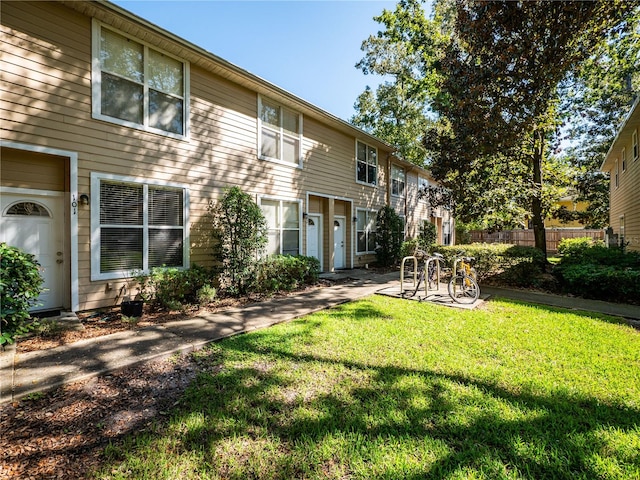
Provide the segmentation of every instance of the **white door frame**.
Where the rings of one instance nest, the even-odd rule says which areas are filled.
[[[318,247],[318,258],[320,262],[320,272],[324,271],[323,268],[323,231],[322,214],[318,213],[308,213],[307,216],[307,222],[311,217],[316,223],[317,227],[317,231],[318,239],[317,237]],[[309,240],[307,225],[305,223],[305,230],[306,238],[305,251],[307,256],[311,256],[308,250]]]
[[[341,221],[342,233],[342,241],[344,245],[342,251],[342,265],[337,267],[336,263],[335,244],[336,244],[335,235],[334,236],[334,256],[333,269],[342,269],[346,268],[346,245],[347,241],[346,236],[346,216],[338,215],[334,215],[334,221],[337,220]]]
[[[64,235],[69,239],[70,255],[70,295],[71,303],[70,307],[73,312],[79,310],[79,293],[78,289],[79,285],[78,274],[78,218],[77,214],[79,194],[77,189],[78,179],[78,153],[70,151],[16,142],[0,140],[0,146],[13,149],[34,152],[69,158],[69,191],[65,198],[64,206],[65,216],[68,212],[70,220],[70,230],[69,235]],[[39,190],[4,187],[0,187],[0,193],[4,191],[15,193],[34,192]],[[66,301],[66,293],[65,291],[63,301]]]
[[[349,212],[354,216],[354,200],[350,198],[346,197],[331,195],[307,190],[305,204],[309,205],[310,196],[343,201],[349,204]],[[349,261],[348,263],[353,269],[354,261],[355,229],[350,221],[351,233],[350,238]],[[327,212],[322,212],[323,219],[326,216],[328,222],[331,222],[333,219],[328,218]],[[347,255],[345,252],[345,266],[347,263]],[[329,265],[329,272],[332,268],[332,265]],[[345,242],[346,240],[346,232],[345,234]]]

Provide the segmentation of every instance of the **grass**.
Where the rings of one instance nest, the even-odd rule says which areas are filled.
[[[517,479],[640,479],[640,332],[609,317],[492,300],[482,310],[466,311],[375,296],[258,332],[230,338],[196,354],[203,371],[172,414],[170,422],[107,449],[109,463],[99,478],[200,479]]]

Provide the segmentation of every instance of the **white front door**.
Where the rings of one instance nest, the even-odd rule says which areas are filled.
[[[309,214],[307,220],[307,228],[306,232],[307,236],[307,240],[306,255],[311,257],[318,258],[322,267],[322,262],[321,253],[322,249],[321,234],[322,231],[321,226],[321,219],[320,215],[313,215]]]
[[[34,255],[41,266],[41,273],[44,279],[43,290],[33,311],[59,308],[63,306],[63,287],[64,263],[63,234],[65,222],[64,217],[64,194],[59,192],[48,192],[44,195],[7,193],[3,192],[1,200],[2,224],[0,230],[0,241]]]
[[[334,269],[340,269],[345,267],[345,229],[346,217],[335,217],[334,224]]]

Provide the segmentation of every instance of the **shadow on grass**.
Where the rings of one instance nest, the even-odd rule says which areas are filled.
[[[607,457],[623,470],[640,473],[640,454],[619,452],[603,438],[603,429],[633,435],[640,441],[640,410],[613,405],[561,391],[552,395],[538,395],[528,392],[516,392],[496,384],[467,377],[433,371],[385,366],[378,367],[356,362],[292,353],[283,348],[258,346],[263,339],[246,338],[223,343],[222,356],[266,355],[259,362],[211,376],[201,376],[184,401],[190,407],[178,415],[188,416],[195,412],[203,412],[206,419],[203,425],[187,430],[181,441],[183,448],[196,452],[216,450],[215,443],[231,437],[256,435],[277,439],[279,445],[319,444],[329,437],[364,439],[364,444],[351,452],[347,461],[366,465],[375,454],[376,445],[396,445],[407,440],[419,443],[425,441],[439,445],[440,453],[431,461],[407,470],[390,466],[373,468],[367,478],[448,478],[466,471],[479,472],[489,478],[519,477],[560,479],[599,478],[603,472],[596,468],[597,456]],[[285,392],[296,388],[295,382],[282,367],[282,361],[289,367],[323,371],[338,368],[342,375],[367,378],[367,382],[355,382],[345,391],[336,392],[319,388],[319,393],[306,397],[267,394],[274,391]],[[270,478],[299,478],[305,476],[296,466],[275,458],[269,470]],[[303,416],[295,414],[300,407],[317,414]]]

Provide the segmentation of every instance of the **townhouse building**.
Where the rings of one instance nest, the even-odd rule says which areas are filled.
[[[324,272],[360,267],[375,261],[375,214],[383,205],[390,205],[404,218],[406,237],[414,237],[422,220],[436,223],[440,243],[453,243],[454,224],[449,212],[418,198],[418,189],[433,182],[429,172],[397,158],[391,146],[285,90],[107,1],[62,1],[2,1],[2,15],[0,107],[1,130],[0,183],[2,225],[0,240],[34,253],[42,265],[46,290],[40,299],[42,309],[62,308],[78,311],[113,305],[120,288],[133,271],[146,271],[155,266],[185,267],[212,264],[208,210],[229,186],[238,186],[254,197],[268,219],[269,253],[317,256]]]
[[[610,203],[609,224],[613,233],[618,238],[618,242],[624,242],[630,250],[640,251],[640,188],[640,159],[639,133],[640,127],[640,97],[638,97],[622,124],[608,152],[602,165],[601,170],[610,174],[610,190],[609,195]]]

